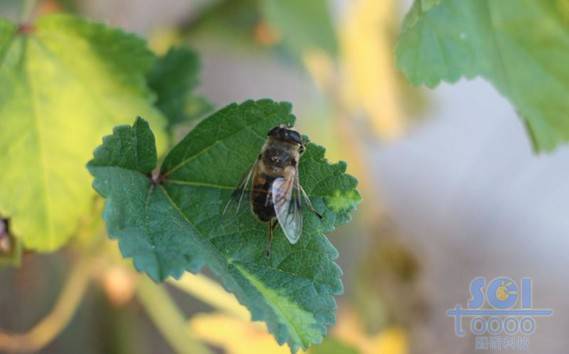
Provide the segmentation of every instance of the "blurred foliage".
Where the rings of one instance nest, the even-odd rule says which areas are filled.
[[[276,37],[281,38],[285,46],[295,53],[302,54],[315,50],[322,50],[331,55],[335,55],[337,48],[336,36],[331,17],[332,13],[327,0],[313,0],[309,1],[299,0],[290,0],[286,1],[274,0],[260,0],[262,12],[264,19],[276,32]]]
[[[247,49],[259,48],[259,43],[255,41],[256,28],[262,22],[259,5],[259,0],[241,0],[237,1],[227,0],[221,0],[217,1],[212,1],[209,6],[204,7],[198,16],[189,17],[186,21],[177,27],[181,37],[188,38],[191,43],[200,37],[210,38],[214,37],[221,38],[240,47],[244,47]]]
[[[341,341],[336,338],[328,337],[323,342],[323,343],[313,347],[310,351],[310,354],[358,354],[361,352],[353,347],[348,345]]]
[[[189,330],[199,338],[216,347],[222,348],[226,354],[247,354],[252,353],[252,347],[256,353],[286,354],[290,352],[288,348],[277,345],[267,332],[264,326],[223,314],[215,313],[211,314],[201,314],[193,316],[189,323]],[[354,312],[348,310],[340,313],[337,326],[332,329],[332,336],[328,337],[320,344],[303,353],[312,354],[408,354],[407,336],[403,330],[396,328],[389,328],[369,336],[361,325]]]
[[[222,348],[226,354],[250,354],[253,347],[256,353],[286,354],[290,354],[290,349],[286,346],[278,345],[273,338],[268,332],[266,326],[237,318],[228,315],[212,313],[214,314],[200,314],[193,316],[189,322],[189,330],[200,339],[216,347]]]
[[[262,51],[270,50],[283,60],[300,65],[302,64],[302,57],[306,52],[321,51],[333,56],[337,54],[337,38],[332,17],[332,10],[327,0],[314,0],[310,1],[292,0],[287,1],[265,0],[247,0],[233,1],[222,0],[213,2],[210,6],[205,7],[199,17],[191,17],[180,26],[179,34],[183,37],[189,38],[190,42],[200,38],[209,38],[214,37],[221,38],[237,47],[251,50]]]
[[[164,287],[156,284],[146,277],[140,277],[138,284],[138,299],[145,307],[149,316],[175,352],[179,353],[208,354],[210,353],[209,349],[202,343],[196,340],[194,334],[184,331],[185,323],[185,319],[183,314],[173,301]]]
[[[406,331],[398,327],[394,327],[386,326],[384,330],[369,333],[364,327],[357,315],[349,306],[344,306],[338,316],[339,320],[337,324],[333,329],[332,334],[333,338],[337,338],[343,342],[357,349],[363,354],[406,354],[409,352],[407,335]]]
[[[396,73],[393,69],[392,38],[394,23],[395,1],[358,0],[350,2],[340,27],[341,48],[344,80],[343,94],[346,104],[346,109],[354,115],[363,113],[369,120],[375,135],[385,140],[390,140],[400,137],[404,130],[404,123],[401,99],[401,84]]]
[[[211,105],[205,98],[198,96],[194,93],[194,89],[198,86],[199,82],[198,76],[200,68],[199,58],[195,52],[186,47],[174,47],[158,59],[148,76],[148,83],[150,87],[157,95],[157,100],[156,105],[164,114],[167,119],[167,128],[171,133],[177,125],[196,120],[212,109]]]
[[[372,239],[368,248],[358,269],[354,295],[355,307],[363,320],[364,324],[369,331],[377,331],[390,325],[395,325],[409,329],[425,320],[428,315],[428,306],[425,299],[425,294],[420,285],[421,267],[419,256],[411,251],[411,248],[402,241],[403,237],[398,231],[395,225],[385,218],[372,229],[375,235]]]
[[[317,130],[325,136],[333,158],[350,161],[350,173],[357,177],[365,195],[378,195],[377,183],[372,179],[365,145],[368,140],[388,142],[401,138],[410,126],[410,118],[425,108],[424,99],[420,92],[403,80],[401,75],[394,69],[393,47],[397,26],[398,2],[394,0],[383,1],[365,0],[356,0],[345,3],[344,11],[340,13],[337,27],[338,55],[334,57],[322,52],[308,51],[303,56],[304,66],[326,99],[327,106],[322,113],[322,121],[308,124],[321,125]],[[381,210],[380,206],[373,208],[362,208],[365,220],[373,221]]]
[[[520,116],[526,122],[535,150],[548,151],[569,140],[569,121],[566,113],[569,109],[569,102],[566,98],[569,78],[569,7],[565,1],[506,0],[502,1],[446,0],[431,2],[416,0],[405,19],[397,50],[398,65],[412,83],[434,87],[442,81],[455,82],[461,77],[470,78],[481,76],[488,80],[514,104]]]

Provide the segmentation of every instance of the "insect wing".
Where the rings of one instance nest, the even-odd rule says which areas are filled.
[[[240,207],[244,200],[245,194],[251,191],[247,189],[249,188],[251,178],[257,166],[257,162],[255,162],[251,168],[247,173],[242,179],[238,187],[233,191],[229,200],[225,206],[223,212],[224,215],[228,210],[233,209],[235,213],[238,213]]]
[[[278,178],[273,181],[271,188],[272,199],[278,221],[286,237],[291,244],[295,244],[299,239],[302,233],[303,216],[302,216],[300,200],[300,195],[298,191],[295,194],[295,175],[291,178]]]

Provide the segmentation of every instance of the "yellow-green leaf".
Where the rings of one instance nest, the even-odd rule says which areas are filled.
[[[154,60],[153,54],[148,51],[143,40],[117,30],[66,15],[54,15],[41,18],[33,25],[24,28],[0,19],[0,165],[2,169],[0,176],[0,215],[10,219],[12,233],[21,240],[25,248],[43,251],[52,251],[64,244],[73,233],[81,216],[88,211],[95,194],[89,186],[90,177],[83,167],[101,136],[115,125],[132,120],[136,115],[144,115],[153,125],[162,146],[164,118],[152,105],[154,98],[146,86],[145,77]]]

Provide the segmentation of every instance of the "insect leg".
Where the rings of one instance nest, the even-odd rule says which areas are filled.
[[[319,219],[323,219],[323,216],[317,211],[316,211],[311,202],[310,199],[304,189],[300,184],[298,180],[297,181],[297,188],[305,199],[306,201],[306,203],[312,212],[313,212],[317,215]]]

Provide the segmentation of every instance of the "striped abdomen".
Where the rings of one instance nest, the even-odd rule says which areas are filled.
[[[269,195],[272,183],[274,181],[275,177],[270,176],[260,172],[259,174],[255,175],[253,181],[253,187],[251,197],[252,208],[255,215],[263,222],[267,222],[276,216],[272,200]]]

